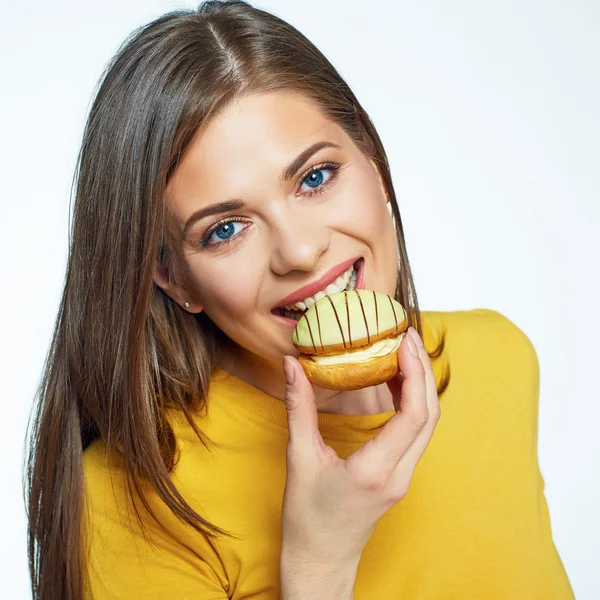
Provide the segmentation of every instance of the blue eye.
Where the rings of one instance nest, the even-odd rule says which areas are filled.
[[[308,185],[311,190],[318,190],[321,186],[326,187],[328,182],[332,176],[330,173],[325,180],[322,172],[333,171],[334,167],[330,168],[320,167],[322,168],[313,169],[302,181]],[[313,192],[308,191],[308,195],[312,195]]]
[[[207,232],[201,243],[204,246],[217,245],[230,240],[235,234],[240,232],[243,228],[241,227],[237,232],[235,229],[235,225],[242,225],[242,222],[231,218],[230,220],[221,222],[216,225]]]

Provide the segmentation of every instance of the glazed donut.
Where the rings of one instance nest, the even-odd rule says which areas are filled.
[[[364,289],[333,293],[320,299],[303,314],[293,331],[292,342],[301,353],[298,359],[310,381],[320,387],[342,391],[355,390],[383,383],[399,373],[397,351],[408,327],[407,314],[402,305],[387,294]]]

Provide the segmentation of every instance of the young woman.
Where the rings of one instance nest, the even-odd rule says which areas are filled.
[[[110,599],[340,598],[489,599],[573,598],[570,586],[553,541],[536,451],[538,362],[530,341],[511,321],[494,310],[420,313],[388,163],[378,133],[353,93],[326,58],[293,26],[244,2],[206,2],[197,9],[171,12],[133,33],[108,66],[89,114],[79,160],[72,236],[66,282],[32,430],[28,472],[29,552],[34,597],[39,600]],[[278,309],[289,294],[310,296],[354,270],[357,286],[393,295],[407,310],[411,329],[398,350],[399,376],[385,384],[342,393],[310,385],[290,339],[295,322]]]

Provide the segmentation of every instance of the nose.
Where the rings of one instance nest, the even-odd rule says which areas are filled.
[[[319,223],[313,212],[310,219],[306,215],[286,213],[280,214],[276,221],[272,223],[272,249],[270,265],[273,272],[279,275],[283,275],[293,270],[310,271],[315,269],[321,256],[329,246],[331,232],[325,224]]]

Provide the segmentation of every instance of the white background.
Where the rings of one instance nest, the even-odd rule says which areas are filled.
[[[266,0],[257,5],[283,17],[307,35],[339,69],[375,122],[389,155],[421,307],[426,310],[459,310],[486,306],[504,313],[530,337],[540,360],[539,456],[556,544],[578,599],[600,599],[600,534],[599,337],[598,317],[600,238],[600,5],[592,0],[550,1],[384,1]],[[21,465],[26,422],[50,339],[62,289],[67,249],[69,190],[82,130],[94,87],[106,62],[131,30],[169,10],[195,4],[154,0],[20,2],[3,0],[0,18],[2,217],[1,221],[2,403],[0,525],[0,557],[3,597],[17,600],[29,597],[26,557],[26,524],[21,485]]]

